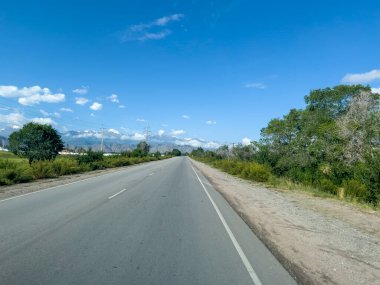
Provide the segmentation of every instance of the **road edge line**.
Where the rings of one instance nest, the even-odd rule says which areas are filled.
[[[190,165],[196,176],[206,194],[214,208],[224,227],[231,240],[241,259],[252,280],[255,285],[262,285],[261,281],[260,280],[249,261],[241,247],[224,218],[218,207],[207,190],[203,183],[199,177],[192,164],[190,164]]]

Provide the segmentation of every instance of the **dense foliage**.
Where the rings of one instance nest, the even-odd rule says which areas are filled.
[[[349,86],[342,85],[332,88],[320,89],[311,91],[309,95],[305,97],[306,109],[293,109],[281,119],[272,119],[261,132],[261,139],[247,146],[239,145],[232,148],[224,146],[212,153],[198,149],[191,154],[196,157],[208,157],[214,160],[223,159],[254,162],[270,167],[273,175],[279,177],[286,177],[296,182],[314,186],[325,192],[356,200],[378,205],[380,200],[380,123],[379,94],[371,93],[371,88],[360,85]]]
[[[16,183],[26,182],[37,179],[52,178],[64,175],[73,174],[95,170],[102,169],[126,166],[140,163],[165,159],[172,156],[163,156],[158,152],[152,155],[142,152],[140,148],[139,151],[135,153],[135,150],[109,156],[104,156],[102,152],[100,152],[89,150],[85,153],[78,155],[60,155],[54,160],[43,160],[33,161],[30,165],[26,159],[21,159],[14,156],[9,156],[9,153],[0,152],[0,185],[10,185]],[[148,144],[146,148],[150,148]]]
[[[12,133],[9,138],[9,149],[18,156],[27,158],[30,164],[35,161],[48,160],[54,159],[63,148],[63,144],[59,134],[54,128],[49,125],[34,123],[32,122],[25,125],[18,131]]]

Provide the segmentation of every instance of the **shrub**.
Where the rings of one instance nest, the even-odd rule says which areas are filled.
[[[31,171],[34,178],[34,179],[38,179],[51,178],[57,177],[57,175],[54,171],[53,167],[53,163],[50,161],[36,161],[31,164]]]
[[[0,185],[10,185],[16,183],[20,183],[27,182],[33,179],[30,169],[26,163],[14,162],[7,160],[0,160]]]
[[[343,187],[345,190],[345,195],[351,199],[358,199],[359,201],[363,201],[367,200],[370,194],[370,192],[364,184],[356,180],[351,179],[349,180],[345,180],[343,183]]]
[[[241,174],[242,177],[251,180],[259,182],[264,182],[268,181],[269,178],[271,174],[270,175],[270,171],[266,166],[256,163],[246,163]]]
[[[337,189],[338,187],[330,180],[323,178],[322,178],[319,183],[319,187],[322,191],[336,195],[337,193]]]
[[[101,152],[99,152],[90,150],[85,154],[81,155],[77,156],[77,157],[79,164],[88,163],[88,164],[96,162],[101,161],[104,159],[103,153]]]
[[[54,172],[57,176],[59,176],[78,173],[83,172],[84,169],[80,167],[77,160],[73,158],[65,157],[61,157],[58,159],[52,162],[52,168]]]

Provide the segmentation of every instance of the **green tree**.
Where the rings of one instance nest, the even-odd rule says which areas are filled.
[[[41,124],[35,123],[29,123],[25,125],[18,131],[12,133],[9,138],[9,147],[12,152],[21,157],[27,158],[30,165],[33,161],[46,160],[51,160],[55,158],[58,154],[58,152],[62,150],[64,146],[60,136],[56,130],[52,126],[48,125]]]
[[[136,148],[136,149],[140,150],[142,155],[144,156],[148,155],[150,148],[149,144],[145,141],[140,141],[142,142],[139,142]]]
[[[182,155],[181,151],[177,149],[173,149],[171,153],[173,156],[181,156]]]

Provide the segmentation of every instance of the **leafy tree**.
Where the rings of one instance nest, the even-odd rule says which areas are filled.
[[[176,149],[173,149],[171,153],[171,155],[176,156],[181,156],[181,154],[182,154],[180,150]]]
[[[140,150],[142,155],[144,156],[148,155],[150,148],[149,144],[145,141],[140,141],[142,142],[139,142],[136,148],[138,150]]]
[[[25,125],[18,131],[12,133],[9,138],[9,147],[12,152],[21,157],[27,158],[30,164],[34,161],[47,160],[51,160],[55,158],[58,154],[58,152],[62,150],[64,146],[60,136],[56,130],[52,126],[48,125],[41,124],[35,123],[29,123]]]

